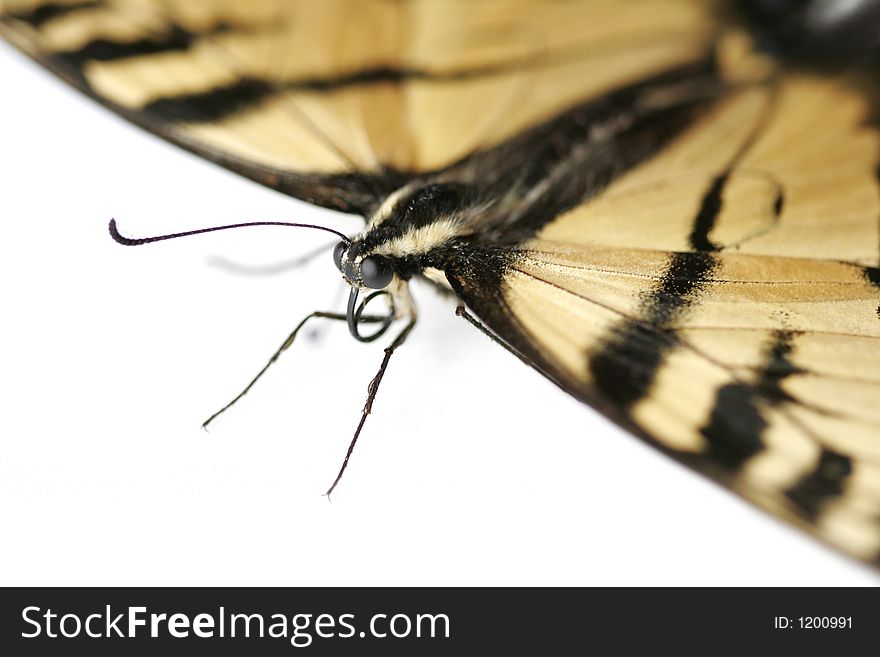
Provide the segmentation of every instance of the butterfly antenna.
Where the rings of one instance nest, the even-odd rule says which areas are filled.
[[[109,221],[109,231],[111,236],[117,243],[127,246],[135,246],[182,237],[238,228],[257,226],[277,226],[307,228],[324,231],[336,235],[346,244],[350,244],[350,240],[347,236],[340,232],[325,226],[300,223],[265,221],[249,222],[211,227],[182,232],[143,238],[129,238],[120,234],[115,218]]]

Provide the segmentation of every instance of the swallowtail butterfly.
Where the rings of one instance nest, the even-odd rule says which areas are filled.
[[[224,2],[220,0],[2,0],[0,34],[82,91],[138,125],[239,174],[307,202],[364,217],[364,230],[350,236],[319,225],[339,238],[330,255],[351,290],[346,312],[322,314],[345,323],[358,341],[386,338],[385,362],[373,382],[354,446],[393,351],[405,342],[417,318],[409,282],[423,279],[451,300],[459,315],[571,395],[593,406],[650,444],[780,517],[860,559],[876,563],[880,554],[880,145],[877,66],[880,2],[663,0],[341,0]],[[112,223],[112,235],[123,244],[140,244],[203,231],[129,239]]]

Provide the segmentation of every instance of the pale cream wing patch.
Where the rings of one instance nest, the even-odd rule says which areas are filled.
[[[469,306],[496,334],[560,386],[603,411],[671,455],[714,478],[751,501],[863,560],[876,561],[880,555],[880,280],[879,270],[840,262],[732,253],[693,253],[564,244],[535,239],[507,259],[495,296],[471,287],[472,272],[450,276]]]
[[[140,122],[200,152],[216,153],[276,169],[329,175],[357,171],[429,171],[448,165],[481,147],[494,145],[582,100],[706,55],[713,28],[705,2],[677,0],[640,0],[623,5],[612,0],[548,3],[531,0],[413,0],[405,3],[386,0],[258,0],[242,3],[219,0],[68,0],[62,3],[39,0],[1,0],[2,35],[104,101],[140,117]]]
[[[848,261],[873,266],[880,264],[880,191],[877,172],[880,161],[880,132],[875,121],[873,86],[851,79],[792,73],[774,81],[746,85],[738,89],[674,141],[659,157],[652,158],[616,179],[601,195],[556,219],[540,234],[543,239],[574,244],[597,243],[610,246],[638,248],[646,244],[669,250],[719,250],[743,253]]]

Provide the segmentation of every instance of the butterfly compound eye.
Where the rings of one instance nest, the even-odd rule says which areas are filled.
[[[348,247],[345,242],[340,242],[334,247],[333,254],[333,260],[337,268],[341,271],[342,269],[342,259]]]
[[[360,264],[361,279],[364,285],[374,289],[383,289],[391,282],[393,275],[393,270],[388,260],[380,256],[370,256],[363,259]]]

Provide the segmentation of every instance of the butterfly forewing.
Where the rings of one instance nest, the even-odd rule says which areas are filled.
[[[876,82],[857,71],[821,71],[810,64],[791,66],[756,51],[729,9],[737,4],[776,53],[803,55],[803,43],[767,23],[767,3],[718,3],[678,0],[540,2],[536,0],[290,1],[5,0],[0,3],[0,30],[10,41],[84,91],[149,130],[261,183],[314,203],[380,220],[421,187],[452,184],[469,188],[468,205],[450,222],[439,205],[421,219],[419,236],[400,227],[395,246],[430,243],[413,272],[447,280],[457,294],[505,345],[564,389],[674,457],[721,482],[758,505],[864,560],[876,561],[880,550],[880,215]],[[847,33],[835,24],[818,42],[827,56]],[[850,40],[850,51],[868,42]]]
[[[319,0],[300,2],[268,0],[253,3],[116,0],[53,2],[3,0],[3,31],[13,42],[91,94],[151,130],[258,181],[300,198],[346,211],[366,213],[413,174],[441,168],[479,148],[498,143],[576,101],[690,60],[707,45],[709,25],[698,3],[651,0],[640,8],[655,18],[639,25],[609,10],[614,3],[555,3],[459,0],[410,2]]]

